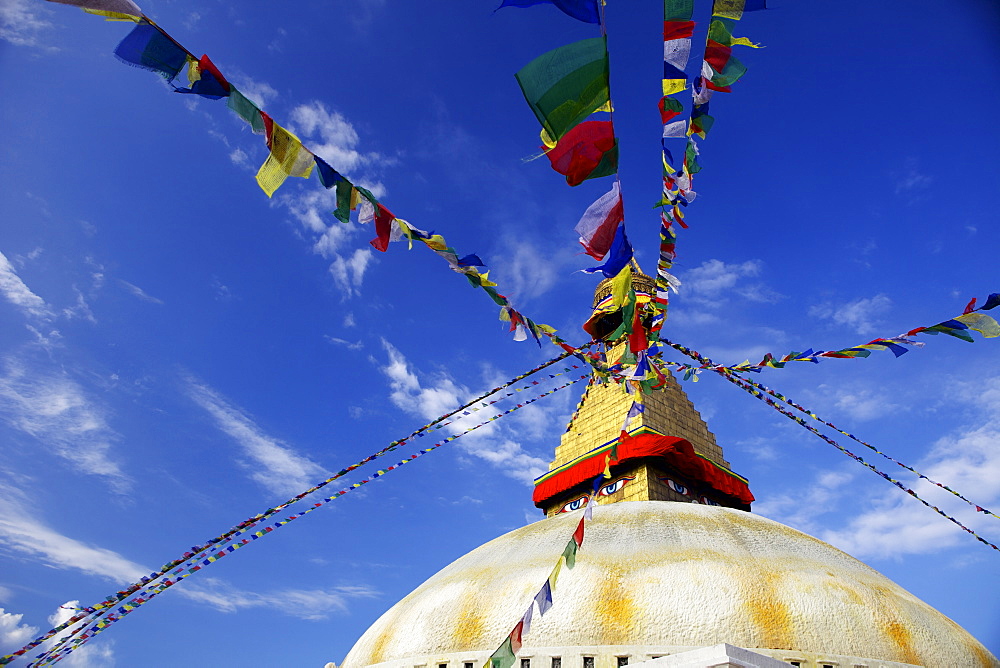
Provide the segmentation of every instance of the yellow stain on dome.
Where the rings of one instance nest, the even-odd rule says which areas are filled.
[[[792,649],[794,629],[791,615],[780,594],[782,577],[779,573],[765,569],[755,568],[749,594],[744,603],[746,610],[760,634],[760,646],[778,649]]]
[[[606,575],[600,582],[595,613],[599,621],[600,645],[627,645],[634,632],[635,621],[639,614],[636,605],[627,588],[628,574],[622,566],[608,566],[605,570]]]

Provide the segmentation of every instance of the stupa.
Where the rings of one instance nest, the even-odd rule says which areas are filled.
[[[616,668],[727,643],[793,665],[821,668],[1000,667],[1000,661],[957,624],[860,561],[811,536],[749,512],[753,499],[745,479],[732,471],[714,437],[676,380],[668,376],[665,388],[641,395],[644,410],[622,428],[635,397],[612,384],[590,386],[560,443],[548,472],[536,481],[534,501],[547,518],[498,537],[454,561],[385,612],[358,640],[339,668],[480,668],[506,637],[549,574],[592,494],[598,502],[574,567],[560,577],[551,610],[533,620],[514,668]],[[611,286],[604,280],[595,296],[598,338],[616,330],[613,313],[601,314]],[[640,273],[633,278],[636,292],[653,291],[653,280]],[[625,340],[607,340],[609,360],[620,356]],[[607,468],[609,475],[594,492],[591,481]],[[682,665],[764,665],[747,663],[686,663]]]

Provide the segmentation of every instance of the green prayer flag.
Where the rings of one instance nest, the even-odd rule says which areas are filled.
[[[350,222],[351,199],[354,187],[351,183],[345,180],[341,180],[336,183],[336,200],[337,206],[333,214],[339,221],[346,224]]]
[[[253,132],[259,134],[264,133],[265,126],[258,107],[233,86],[231,86],[230,93],[227,99],[227,106],[245,121],[250,124]]]
[[[692,16],[694,0],[664,0],[664,21],[690,21]]]
[[[693,142],[688,142],[685,152],[685,164],[689,173],[694,174],[702,170],[697,160],[697,151]]]
[[[509,635],[504,642],[494,653],[490,658],[488,668],[511,668],[515,661],[515,656]]]
[[[571,129],[610,101],[609,84],[609,67],[606,38],[599,37],[579,41],[550,51],[537,58],[522,68],[515,76],[530,107],[550,137],[558,141]]]
[[[567,567],[571,569],[575,566],[575,562],[578,546],[575,540],[571,539],[566,546],[562,554],[566,561]]]

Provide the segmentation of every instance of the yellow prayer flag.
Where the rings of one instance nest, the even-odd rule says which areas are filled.
[[[745,0],[714,0],[713,9],[713,16],[717,16],[734,20],[741,20],[744,9]]]
[[[632,287],[632,278],[633,274],[631,265],[627,264],[611,281],[612,293],[612,301],[611,305],[612,309],[617,309],[623,307],[628,299],[629,293]]]
[[[958,321],[966,325],[971,329],[980,333],[986,338],[992,338],[1000,336],[1000,326],[995,319],[990,316],[979,313],[970,313],[954,318]]]
[[[674,94],[685,90],[687,83],[687,79],[662,79],[662,94],[665,96]]]
[[[83,8],[84,12],[104,17],[108,21],[124,21],[137,23],[141,20],[140,16],[125,13],[103,10]]]
[[[269,197],[282,185],[288,176],[307,178],[311,173],[315,163],[313,156],[302,144],[299,138],[274,122],[270,140],[270,154],[256,175],[257,182]]]

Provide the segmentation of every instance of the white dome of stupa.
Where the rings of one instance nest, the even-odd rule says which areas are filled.
[[[640,501],[599,505],[595,510],[573,570],[562,569],[553,598],[555,603],[543,618],[536,613],[519,655],[533,668],[551,668],[557,656],[562,668],[611,667],[724,642],[805,666],[881,666],[916,665],[950,668],[1000,666],[1000,662],[960,626],[868,566],[824,542],[761,516],[730,508],[664,501]],[[451,563],[391,608],[369,628],[347,655],[341,668],[383,667],[478,668],[507,636],[548,576],[581,516],[579,511],[539,521],[496,538]]]

